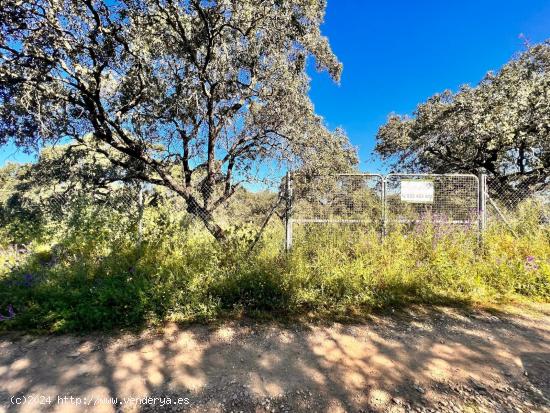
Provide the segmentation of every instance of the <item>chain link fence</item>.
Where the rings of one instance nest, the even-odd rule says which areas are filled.
[[[33,239],[63,239],[71,229],[82,227],[85,231],[89,225],[102,226],[112,233],[113,239],[126,237],[139,245],[143,240],[155,242],[160,238],[174,232],[212,237],[212,228],[207,228],[207,223],[214,223],[226,235],[244,238],[254,243],[268,225],[277,228],[280,246],[282,245],[284,204],[279,183],[264,184],[253,189],[238,188],[227,200],[219,196],[223,188],[200,185],[194,191],[196,203],[189,203],[179,194],[165,187],[138,183],[118,183],[95,189],[73,187],[60,189],[26,188],[0,191],[0,241],[5,245],[22,245]],[[269,236],[275,236],[272,230]]]
[[[522,221],[529,221],[534,224],[548,226],[550,225],[550,185],[536,191],[532,191],[528,188],[511,185],[495,179],[486,179],[485,194],[487,206],[487,224],[506,224],[510,229]]]
[[[162,227],[169,224],[183,232],[212,234],[205,227],[205,221],[210,218],[226,233],[247,232],[248,240],[256,242],[267,227],[274,228],[267,236],[289,249],[294,243],[308,237],[318,238],[319,242],[330,242],[339,237],[369,232],[381,237],[395,230],[409,230],[423,223],[460,229],[483,229],[490,225],[503,223],[513,230],[515,223],[528,217],[538,225],[550,225],[550,188],[533,193],[505,186],[496,181],[471,175],[390,174],[386,176],[375,174],[308,175],[292,173],[281,182],[275,182],[253,189],[239,189],[225,201],[215,204],[223,188],[213,188],[203,184],[196,187],[196,198],[202,202],[191,206],[178,194],[163,187],[134,183],[126,184],[118,183],[108,187],[92,189],[45,189],[0,191],[0,235],[9,238],[7,243],[22,244],[33,237],[33,233],[44,229],[61,234],[71,226],[85,225],[83,219],[93,217],[96,224],[110,226],[139,244],[144,239],[155,239],[163,236]],[[149,226],[144,230],[143,221],[148,220]]]
[[[139,185],[115,185],[99,189],[67,188],[59,190],[35,188],[31,190],[22,190],[0,191],[0,233],[4,242],[16,244],[23,244],[42,234],[44,239],[45,235],[56,233],[59,239],[66,235],[69,228],[84,225],[86,220],[94,219],[97,225],[117,223],[119,230],[124,225],[128,228],[135,228],[130,235],[137,239],[139,235],[137,231],[140,214],[140,205],[139,201],[140,191]],[[125,230],[127,236],[129,230]]]

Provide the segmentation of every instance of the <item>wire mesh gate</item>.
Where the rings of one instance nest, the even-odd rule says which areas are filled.
[[[335,237],[342,228],[363,231],[369,230],[378,232],[381,236],[398,227],[408,227],[427,222],[437,226],[450,225],[466,228],[481,226],[482,214],[479,179],[475,175],[455,174],[438,175],[432,174],[390,174],[385,176],[378,174],[355,174],[321,175],[315,176],[288,173],[286,183],[287,201],[285,246],[288,251],[294,241],[313,228],[323,225],[330,232],[333,228]]]
[[[287,212],[285,245],[288,250],[291,246],[294,240],[313,228],[323,225],[326,229],[335,226],[356,229],[374,228],[382,232],[384,211],[383,198],[384,179],[382,175],[374,174],[356,174],[322,175],[315,176],[295,174],[288,174],[287,179]]]
[[[479,185],[478,177],[473,175],[451,174],[389,174],[385,179],[385,194],[384,199],[386,207],[386,226],[405,225],[412,225],[425,222],[436,225],[456,225],[468,228],[479,225],[480,208]]]

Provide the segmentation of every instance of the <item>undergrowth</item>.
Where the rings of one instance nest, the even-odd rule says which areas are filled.
[[[550,230],[534,221],[537,215],[526,208],[511,230],[503,226],[492,226],[484,235],[481,244],[476,230],[458,231],[424,224],[411,229],[395,229],[382,241],[377,231],[357,228],[318,226],[297,228],[294,248],[288,255],[281,251],[282,232],[276,225],[270,226],[253,251],[247,249],[255,231],[245,226],[231,231],[227,242],[219,245],[191,222],[179,220],[161,209],[147,212],[142,243],[137,245],[135,224],[116,214],[100,218],[91,211],[81,213],[62,227],[48,228],[22,251],[5,246],[0,254],[5,263],[0,266],[0,330],[18,330],[55,332],[104,330],[139,327],[168,321],[185,322],[204,322],[221,318],[242,316],[279,318],[296,317],[341,318],[360,317],[373,311],[399,307],[412,303],[465,305],[504,302],[520,299],[550,302]]]

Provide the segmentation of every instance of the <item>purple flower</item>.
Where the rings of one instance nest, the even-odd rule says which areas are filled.
[[[2,316],[4,315],[0,314],[0,321],[6,321],[14,318],[16,314],[15,313],[12,305],[11,304],[7,306],[8,312],[8,316]]]
[[[535,271],[539,269],[539,266],[536,264],[534,256],[529,256],[527,257],[526,258],[526,267],[528,270]]]
[[[34,281],[34,276],[31,274],[26,274],[23,276],[23,280],[21,284],[21,285],[25,287],[31,287]]]

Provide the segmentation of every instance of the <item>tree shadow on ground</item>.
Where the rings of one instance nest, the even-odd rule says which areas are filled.
[[[407,411],[413,408],[453,411],[453,407],[481,406],[495,411],[513,411],[514,406],[527,410],[542,411],[550,407],[547,384],[550,380],[550,320],[546,317],[536,320],[492,315],[486,312],[438,308],[412,307],[396,316],[373,316],[369,322],[358,324],[297,324],[258,323],[248,320],[224,323],[217,326],[186,326],[168,325],[161,329],[105,337],[99,335],[34,337],[9,333],[0,338],[0,407],[14,412],[55,411],[82,411],[83,407],[69,401],[57,404],[57,395],[77,397],[97,405],[86,407],[92,411],[166,411],[166,397],[188,399],[189,404],[171,405],[173,411],[222,411],[265,412]],[[30,404],[10,405],[10,396],[48,395],[55,396],[51,403],[38,406]],[[158,397],[141,404],[135,402],[124,404],[123,398]]]

